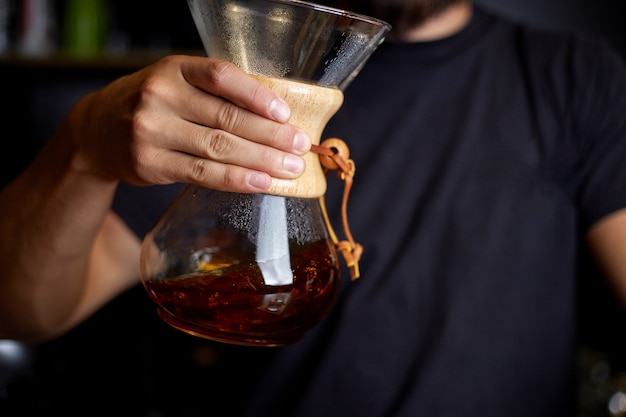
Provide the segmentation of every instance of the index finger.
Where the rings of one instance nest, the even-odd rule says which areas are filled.
[[[265,117],[283,123],[288,122],[291,116],[291,111],[287,102],[265,85],[235,65],[229,62],[210,58],[198,57],[199,61],[186,61],[180,69],[187,82],[211,94],[220,96],[239,106]]]

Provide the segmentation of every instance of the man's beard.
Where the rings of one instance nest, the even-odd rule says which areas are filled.
[[[433,17],[441,13],[454,4],[461,3],[466,0],[334,0],[311,0],[317,3],[346,10],[373,17],[383,20],[392,25],[392,33],[401,33],[417,27]]]

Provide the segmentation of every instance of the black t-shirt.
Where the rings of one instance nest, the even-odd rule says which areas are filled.
[[[345,103],[329,124],[325,134],[345,139],[356,163],[355,183],[350,198],[350,222],[353,234],[365,248],[361,263],[362,278],[347,287],[329,320],[303,343],[284,348],[265,376],[249,416],[506,416],[543,416],[574,415],[578,267],[583,235],[591,224],[612,211],[626,207],[626,68],[604,44],[581,36],[560,36],[509,23],[477,10],[470,25],[454,37],[434,42],[413,44],[383,43],[345,93]],[[338,213],[337,202],[330,205],[330,213]],[[341,194],[331,187],[328,197]]]
[[[75,345],[70,352],[90,348],[94,354],[128,348],[123,360],[107,360],[96,375],[74,369],[74,375],[103,379],[107,373],[119,373],[119,384],[67,382],[54,392],[78,391],[103,409],[125,415],[123,409],[101,400],[125,398],[134,413],[157,409],[166,415],[212,415],[227,408],[233,416],[248,407],[248,416],[394,416],[573,416],[575,405],[579,267],[584,254],[582,237],[589,225],[626,204],[626,67],[604,43],[587,37],[547,33],[509,22],[476,8],[472,21],[462,32],[441,41],[412,44],[383,43],[345,92],[345,103],[328,125],[324,137],[338,136],[348,143],[357,170],[349,202],[349,220],[353,237],[364,246],[360,279],[352,283],[344,272],[342,293],[329,318],[294,345],[273,349],[227,346],[190,337],[161,324],[138,287],[67,336]],[[121,187],[114,207],[142,238],[168,204],[158,188],[137,190]],[[219,356],[218,366],[204,368],[191,364],[189,356],[210,345]],[[326,197],[331,217],[338,218],[342,184],[331,176]],[[96,338],[76,347],[80,331]],[[58,340],[55,354],[68,351]],[[116,343],[110,341],[116,333],[124,337]],[[134,395],[124,387],[136,386]],[[114,315],[118,323],[105,320]]]

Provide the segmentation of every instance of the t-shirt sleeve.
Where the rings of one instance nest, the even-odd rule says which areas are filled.
[[[588,227],[600,219],[613,212],[626,207],[626,66],[622,57],[604,41],[590,41],[582,45],[578,54],[574,53],[573,58],[574,85],[578,92],[573,94],[574,128],[577,132],[576,137],[580,138],[578,176],[578,195],[581,212],[581,220],[584,227]],[[585,70],[577,71],[577,67]]]
[[[141,187],[136,187],[121,183],[118,187],[113,204],[113,209],[116,213],[130,228],[141,240],[151,230],[183,186],[182,184],[164,185]]]

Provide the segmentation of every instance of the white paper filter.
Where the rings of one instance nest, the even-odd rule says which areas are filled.
[[[259,224],[256,246],[256,260],[261,270],[266,285],[276,286],[293,284],[293,277],[290,262],[288,239],[287,218],[285,197],[270,195],[263,195],[260,207]]]

